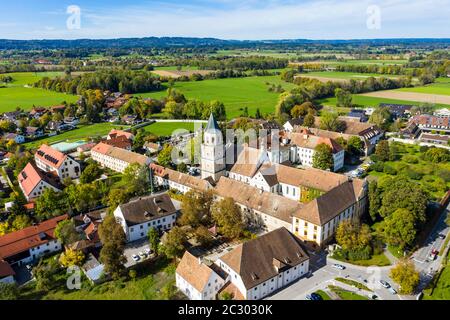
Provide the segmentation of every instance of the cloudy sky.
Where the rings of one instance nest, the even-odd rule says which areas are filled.
[[[409,38],[450,38],[450,0],[258,0],[98,0],[13,0],[0,0],[0,39],[60,39],[168,36],[211,37],[226,39],[286,39],[290,38],[317,39]],[[76,5],[81,11],[79,21],[76,11],[67,12],[67,7]]]

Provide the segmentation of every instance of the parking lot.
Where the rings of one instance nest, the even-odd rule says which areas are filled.
[[[124,252],[125,258],[126,256],[127,261],[125,264],[125,268],[129,268],[145,260],[150,258],[149,256],[145,257],[139,257],[138,261],[133,260],[133,255],[139,256],[141,252],[143,254],[146,250],[150,250],[150,246],[147,239],[143,239],[143,240],[126,245]]]

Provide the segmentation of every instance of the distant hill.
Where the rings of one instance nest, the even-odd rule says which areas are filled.
[[[264,45],[266,46],[295,45],[328,45],[343,46],[347,45],[360,46],[385,46],[399,45],[412,47],[417,46],[435,48],[450,48],[450,39],[365,39],[343,40],[317,40],[297,39],[275,40],[224,40],[213,38],[196,38],[174,37],[147,37],[145,38],[94,39],[60,40],[12,40],[0,39],[0,50],[9,49],[29,50],[50,49],[100,48],[123,48],[172,47],[252,47]]]

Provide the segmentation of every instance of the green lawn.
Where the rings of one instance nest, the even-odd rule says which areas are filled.
[[[352,261],[341,259],[341,258],[337,256],[333,256],[332,258],[340,261],[356,265],[369,267],[367,266],[387,266],[391,265],[391,263],[389,259],[383,253],[378,255],[373,255],[370,259],[366,260],[360,260]]]
[[[322,300],[332,300],[330,296],[324,291],[323,290],[319,290],[314,293],[319,294],[317,295],[321,296]]]
[[[240,116],[244,107],[248,107],[250,115],[253,115],[259,106],[261,113],[270,113],[274,112],[280,94],[268,91],[269,86],[265,83],[281,85],[287,90],[293,88],[294,85],[283,81],[277,76],[264,76],[262,77],[232,78],[224,79],[197,81],[199,82],[176,82],[174,88],[180,91],[189,99],[196,99],[206,101],[217,100],[222,102],[226,105],[227,118],[230,119]],[[148,98],[162,98],[166,96],[166,90],[142,94],[140,96]]]
[[[33,287],[29,288],[23,295],[22,298],[27,299],[58,300],[166,300],[167,298],[164,292],[167,287],[173,287],[175,284],[175,267],[164,260],[159,260],[153,264],[149,264],[137,271],[138,275],[135,280],[125,280],[111,281],[95,286],[90,284],[87,279],[83,277],[82,286],[80,290],[69,290],[64,286],[64,282],[66,275],[58,275],[59,283],[47,293],[33,291]],[[175,298],[184,299],[178,292]]]
[[[372,291],[372,290],[363,284],[357,281],[352,280],[350,279],[340,278],[336,278],[335,280],[346,284],[354,287],[360,289],[368,291]]]
[[[432,295],[430,295],[431,289],[427,289],[424,291],[423,300],[450,300],[450,265],[448,264],[450,261],[449,259],[446,266],[442,272],[438,280],[437,281],[436,286],[434,290]]]
[[[357,107],[378,107],[380,103],[395,104],[420,105],[423,105],[423,102],[419,102],[404,100],[391,99],[374,97],[365,96],[354,94],[353,97],[353,104]],[[317,100],[317,102],[327,106],[336,106],[337,101],[335,97],[322,99]],[[438,108],[442,108],[449,107],[449,105],[440,104],[436,104],[435,107]]]
[[[65,132],[59,135],[38,140],[24,144],[26,147],[31,149],[36,148],[45,143],[48,144],[52,144],[58,142],[71,142],[88,139],[88,138],[98,136],[104,136],[108,134],[110,130],[115,129],[123,129],[128,128],[128,126],[109,124],[111,123],[97,123],[99,124],[85,125],[79,125],[77,129]]]
[[[72,103],[77,101],[78,97],[74,95],[70,95],[37,88],[27,88],[25,85],[31,84],[43,77],[55,77],[64,73],[58,72],[41,72],[39,73],[28,72],[24,73],[16,73],[4,74],[13,77],[14,81],[8,84],[3,88],[0,87],[0,112],[6,112],[14,110],[18,107],[29,110],[34,106],[49,106],[61,104],[64,101]]]
[[[143,128],[145,131],[150,132],[158,136],[171,136],[174,131],[176,130],[183,129],[192,132],[194,131],[194,123],[171,122],[170,122],[157,122]],[[197,124],[197,126],[201,126],[201,124]]]
[[[361,295],[359,295],[350,291],[348,291],[340,287],[336,286],[329,285],[328,287],[332,292],[336,294],[343,300],[370,300],[366,297]]]

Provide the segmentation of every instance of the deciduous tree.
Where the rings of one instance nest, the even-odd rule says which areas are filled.
[[[390,275],[393,280],[398,284],[399,284],[400,288],[399,292],[402,294],[413,294],[419,284],[420,280],[420,274],[415,269],[414,263],[411,261],[406,259],[402,259],[395,267],[391,269]]]
[[[215,203],[212,209],[212,216],[218,227],[221,234],[228,238],[233,239],[237,238],[241,235],[244,230],[244,225],[242,213],[240,207],[236,204],[232,198],[227,198]]]

